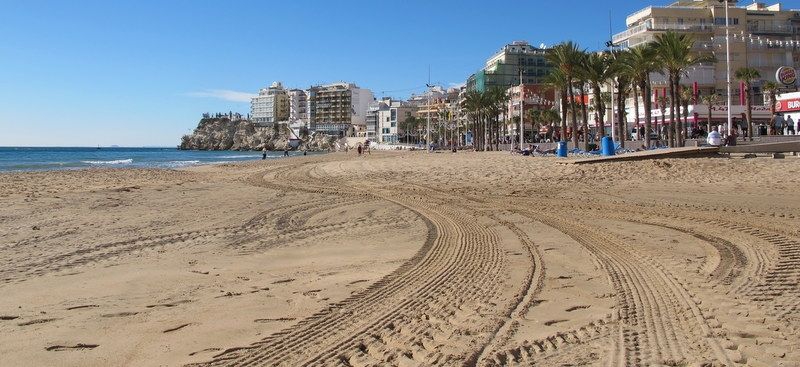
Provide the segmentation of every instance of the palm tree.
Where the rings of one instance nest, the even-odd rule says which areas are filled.
[[[464,110],[474,119],[473,128],[473,145],[476,150],[480,150],[481,148],[480,135],[482,115],[485,109],[485,93],[479,92],[475,90],[471,90],[466,92],[464,100],[462,101]]]
[[[560,110],[561,114],[559,119],[555,119],[552,121],[560,121],[560,140],[565,142],[565,134],[567,127],[567,104],[572,104],[569,99],[568,86],[569,85],[566,79],[566,75],[559,69],[554,69],[545,77],[545,84],[557,91],[561,104]]]
[[[665,96],[661,96],[657,98],[657,99],[662,118],[661,125],[656,127],[657,132],[659,141],[663,139],[662,134],[661,130],[662,130],[665,124],[666,111],[665,111],[667,103],[670,103],[670,98]]]
[[[688,125],[688,119],[689,111],[688,107],[694,96],[693,90],[687,86],[683,86],[680,90],[679,94],[681,105],[683,109],[683,119],[684,127],[683,131],[685,132],[686,128],[686,125]]]
[[[566,82],[565,84],[569,106],[572,114],[572,127],[573,133],[572,139],[575,147],[578,147],[577,124],[577,113],[575,107],[575,97],[573,89],[573,83],[578,71],[583,52],[579,48],[577,44],[571,41],[568,41],[557,45],[552,48],[551,52],[547,54],[547,58],[550,63],[554,65],[556,70],[560,71],[564,76]],[[562,121],[561,141],[566,141],[566,126]]]
[[[735,70],[735,77],[744,83],[745,87],[746,116],[748,127],[747,138],[752,141],[753,134],[752,115],[752,82],[760,78],[761,76],[758,70],[750,67],[743,67]]]
[[[762,85],[762,90],[767,92],[769,100],[770,106],[770,120],[768,125],[769,127],[769,135],[774,135],[775,131],[774,120],[776,113],[776,95],[779,90],[779,86],[777,83],[770,81],[765,81]]]
[[[526,113],[531,122],[532,136],[535,137],[539,130],[540,123],[542,119],[543,114],[544,110],[533,109],[529,109]]]
[[[715,105],[719,103],[721,99],[718,94],[708,94],[710,95],[705,95],[701,97],[701,101],[708,106],[707,130],[707,132],[711,132],[712,108]]]
[[[622,57],[622,63],[623,73],[629,75],[633,82],[638,88],[641,93],[644,110],[645,126],[644,136],[646,148],[651,148],[650,136],[652,131],[652,106],[650,77],[650,73],[658,70],[659,66],[657,61],[655,48],[650,43],[632,48]],[[634,87],[634,94],[636,89]]]
[[[611,51],[611,63],[609,67],[610,71],[609,75],[614,85],[611,92],[613,94],[615,88],[619,96],[615,101],[617,105],[617,120],[613,122],[613,112],[612,115],[612,128],[616,128],[618,138],[620,142],[620,146],[624,148],[627,137],[627,114],[626,103],[630,90],[632,77],[629,73],[625,72],[625,61],[628,57],[629,51]]]
[[[487,102],[487,108],[491,116],[493,117],[492,124],[489,129],[489,133],[490,151],[491,149],[491,142],[495,143],[494,150],[499,150],[499,137],[497,133],[500,121],[499,117],[502,114],[510,99],[506,89],[496,86],[489,90],[486,102]]]
[[[699,55],[695,55],[691,50],[694,44],[694,38],[686,34],[679,34],[672,31],[665,32],[667,33],[657,35],[654,42],[657,54],[663,63],[664,69],[668,75],[670,93],[671,119],[673,122],[669,130],[670,136],[670,146],[683,145],[684,133],[683,126],[675,118],[675,113],[679,102],[677,92],[679,88],[681,77],[689,67],[705,62],[710,62],[714,60],[712,56]]]
[[[594,99],[594,109],[597,114],[597,124],[599,137],[604,136],[604,121],[606,108],[602,97],[601,88],[604,83],[614,75],[615,71],[612,65],[612,61],[607,54],[593,53],[585,57],[582,64],[582,73],[590,85]],[[588,135],[584,143],[584,150],[589,150]],[[584,123],[584,134],[588,134],[588,128],[588,123]]]

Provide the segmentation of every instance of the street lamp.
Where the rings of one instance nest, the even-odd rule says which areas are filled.
[[[426,139],[426,143],[427,147],[426,148],[429,154],[431,151],[431,146],[430,141],[431,137],[430,114],[431,104],[430,100],[431,100],[432,89],[433,85],[427,83],[426,85],[428,89],[427,102],[427,124]]]
[[[729,34],[730,30],[729,25],[729,12],[728,14],[729,0],[717,0],[721,3],[724,3],[725,9],[725,16],[726,60],[726,67],[727,89],[727,117],[728,133],[733,130],[732,119],[731,104],[732,106],[731,85],[730,55],[730,39]]]
[[[520,125],[519,148],[521,152],[524,144],[524,98],[523,89],[524,91],[523,82],[523,72],[524,70],[520,65],[519,70],[519,75],[520,73],[519,82],[520,108]]]

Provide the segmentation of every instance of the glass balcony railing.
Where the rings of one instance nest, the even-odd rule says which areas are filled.
[[[794,30],[793,26],[789,23],[768,23],[764,24],[760,23],[753,24],[748,24],[747,28],[749,32],[756,34],[762,33],[771,34],[792,34]]]
[[[652,24],[652,22],[646,22],[646,23],[630,28],[613,36],[612,40],[615,44],[622,42],[635,35],[650,31],[667,31],[692,32],[707,32],[712,30],[713,24],[708,24],[696,23],[692,24],[684,23],[658,23]]]

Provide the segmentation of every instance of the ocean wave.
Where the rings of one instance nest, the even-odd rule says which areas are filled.
[[[101,161],[81,161],[81,163],[93,165],[112,165],[127,164],[131,164],[133,161],[133,159],[119,159],[121,160]]]
[[[181,161],[171,161],[164,164],[163,166],[173,168],[190,166],[199,164],[201,162],[198,160],[183,160]]]

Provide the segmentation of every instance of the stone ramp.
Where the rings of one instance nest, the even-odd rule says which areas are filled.
[[[611,156],[603,156],[571,160],[566,160],[560,163],[571,164],[583,164],[608,162],[629,161],[669,158],[678,158],[701,157],[712,156],[717,154],[721,151],[719,147],[684,147],[678,148],[659,149],[634,152]]]

